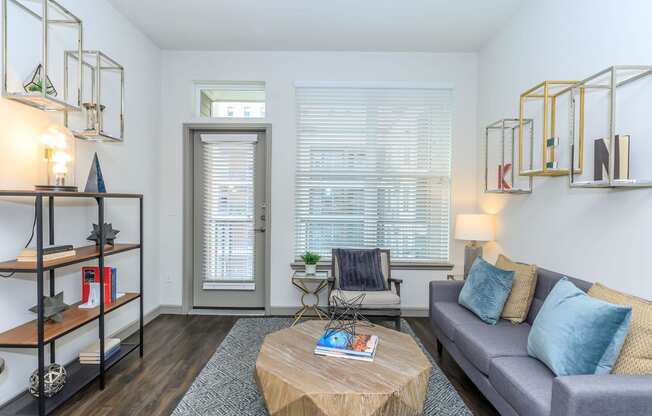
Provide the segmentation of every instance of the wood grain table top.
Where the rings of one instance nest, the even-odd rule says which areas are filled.
[[[358,333],[377,335],[379,340],[374,361],[370,362],[316,355],[314,351],[317,341],[324,331],[326,321],[309,321],[268,335],[265,339],[256,363],[256,374],[271,415],[302,415],[307,413],[297,412],[295,408],[306,409],[306,403],[292,407],[295,402],[307,400],[320,410],[316,414],[335,414],[345,411],[350,415],[363,414],[392,414],[381,412],[367,413],[365,409],[382,409],[385,405],[395,413],[402,406],[411,411],[402,411],[396,414],[419,414],[425,399],[427,381],[431,371],[431,364],[410,335],[379,326],[358,328]]]

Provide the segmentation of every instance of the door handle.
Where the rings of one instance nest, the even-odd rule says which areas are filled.
[[[257,232],[266,232],[266,229],[264,228],[255,228],[254,231]]]

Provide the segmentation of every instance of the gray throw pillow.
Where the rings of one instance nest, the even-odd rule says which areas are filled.
[[[334,249],[334,255],[336,256],[339,270],[339,286],[341,290],[362,291],[383,291],[388,289],[382,272],[381,261],[381,253],[379,249],[366,250],[354,249]]]

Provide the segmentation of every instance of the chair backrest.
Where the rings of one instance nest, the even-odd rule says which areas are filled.
[[[391,270],[390,249],[379,249],[380,253],[381,263],[381,269],[386,283],[388,288],[392,286],[389,284],[389,280],[391,277]],[[334,288],[339,288],[339,266],[337,257],[335,253],[335,249],[333,248],[331,258],[331,273],[335,280]],[[357,250],[364,250],[362,249],[354,249]]]

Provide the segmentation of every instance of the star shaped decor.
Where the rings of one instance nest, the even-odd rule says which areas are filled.
[[[63,302],[63,292],[61,292],[53,297],[44,296],[43,299],[44,317],[46,321],[53,321],[59,323],[63,321],[63,312],[69,308],[69,306]],[[38,304],[29,309],[30,311],[38,314]]]
[[[346,298],[340,289],[334,297],[332,297],[333,307],[331,308],[330,319],[325,328],[325,333],[329,334],[340,331],[343,331],[353,336],[356,336],[356,328],[358,325],[372,328],[373,324],[359,312],[365,297],[364,293],[351,298]]]
[[[113,246],[117,235],[121,231],[113,229],[111,223],[104,223],[103,230],[105,243]],[[87,240],[95,242],[96,246],[99,246],[99,240],[100,228],[98,224],[93,224],[93,229]]]

